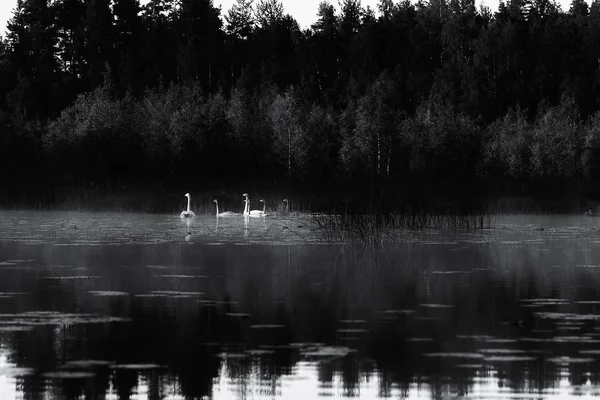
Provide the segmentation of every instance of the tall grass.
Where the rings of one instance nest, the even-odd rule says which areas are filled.
[[[317,231],[324,240],[333,241],[351,241],[356,240],[375,243],[398,238],[402,231],[409,231],[429,229],[454,229],[471,230],[482,229],[490,227],[492,222],[492,214],[485,212],[478,212],[471,214],[448,213],[444,214],[431,214],[424,212],[409,214],[405,213],[391,214],[317,214],[312,216],[312,221]]]
[[[492,217],[496,199],[482,190],[480,194],[465,196],[449,196],[445,198],[440,195],[437,199],[430,199],[426,201],[408,201],[400,195],[389,194],[393,199],[397,197],[397,201],[368,198],[370,196],[347,197],[342,201],[333,202],[334,206],[324,206],[322,212],[312,214],[312,222],[315,229],[324,240],[337,241],[351,241],[356,240],[373,243],[396,239],[404,233],[428,229],[474,230],[487,228],[492,225]]]

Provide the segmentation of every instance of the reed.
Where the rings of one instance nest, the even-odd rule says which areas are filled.
[[[335,202],[321,212],[312,214],[313,226],[323,240],[334,241],[357,241],[376,243],[397,239],[404,234],[419,230],[432,229],[474,230],[487,228],[491,226],[495,201],[491,197],[481,196],[475,201],[465,202],[455,198],[439,198],[435,201],[410,204],[399,200],[395,208],[387,208],[380,204],[376,206],[371,201],[371,206],[367,207],[367,211],[361,211],[360,205],[369,204],[364,198],[358,198],[346,197],[344,202]]]

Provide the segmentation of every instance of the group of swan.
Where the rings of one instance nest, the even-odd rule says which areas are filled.
[[[250,202],[248,193],[243,193],[244,201],[245,204],[243,212],[243,216],[256,217],[262,217],[267,216],[266,209],[266,205],[264,199],[259,200],[263,203],[263,210],[250,210]],[[187,210],[183,211],[179,217],[183,218],[195,217],[195,213],[190,209],[191,197],[189,193],[184,194],[188,199]],[[221,217],[236,216],[241,214],[239,213],[228,211],[219,213],[218,203],[217,199],[212,200],[216,206],[216,216]],[[282,201],[287,205],[287,198]]]

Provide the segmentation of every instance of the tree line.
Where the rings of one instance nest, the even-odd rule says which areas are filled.
[[[575,193],[582,198],[600,195],[600,98],[600,1],[573,0],[567,11],[551,0],[513,0],[501,2],[496,13],[485,7],[476,8],[474,0],[379,1],[376,10],[361,5],[360,0],[340,0],[339,10],[324,0],[315,11],[315,23],[304,31],[278,0],[237,0],[230,10],[220,10],[209,0],[151,0],[142,6],[139,0],[19,0],[0,44],[0,149],[4,203],[39,196],[51,203],[57,187],[148,185],[169,190],[184,186],[223,187],[244,184],[275,187],[283,182],[317,193],[367,199],[370,206],[382,209],[446,202],[468,206],[493,192],[549,196]]]

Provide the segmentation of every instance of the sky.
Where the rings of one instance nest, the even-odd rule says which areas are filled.
[[[315,22],[319,3],[323,0],[282,0],[286,12],[294,17],[298,22],[301,28],[308,28],[311,24]],[[17,0],[0,0],[0,31],[4,35],[7,20],[12,16],[12,9],[16,6]],[[226,14],[235,0],[213,0],[215,6],[221,6],[222,14]],[[482,2],[493,10],[496,10],[500,0],[475,0],[478,7]],[[361,4],[365,8],[369,5],[373,10],[377,11],[378,0],[361,0]],[[570,4],[570,0],[558,0],[564,10],[568,10]],[[337,0],[329,0],[333,4],[339,9]]]

